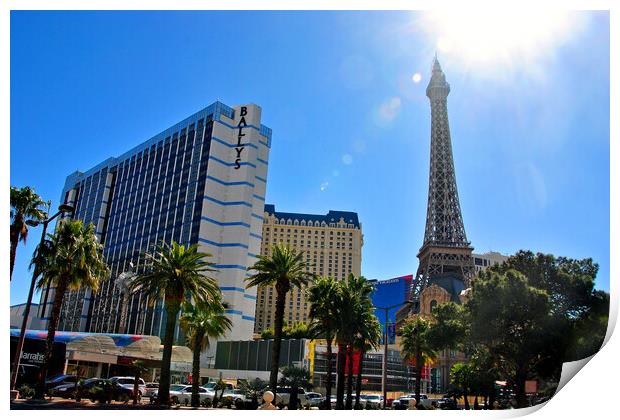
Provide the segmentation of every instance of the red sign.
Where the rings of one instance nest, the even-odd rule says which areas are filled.
[[[357,375],[359,371],[359,367],[360,359],[361,352],[358,350],[354,350],[353,353],[353,375]],[[349,362],[350,360],[349,355],[347,350],[346,355],[345,370],[345,374],[349,375]],[[341,346],[340,351],[344,351]]]

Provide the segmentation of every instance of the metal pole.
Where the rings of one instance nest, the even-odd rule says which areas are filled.
[[[386,409],[387,405],[387,367],[388,345],[388,324],[389,320],[388,311],[389,308],[385,308],[385,324],[384,347],[383,363],[382,376],[382,381],[383,405],[383,409]]]
[[[14,369],[11,379],[11,389],[14,390],[16,384],[22,352],[25,339],[25,333],[28,321],[37,275],[37,270],[35,266],[32,277],[22,323],[20,333],[19,339],[14,358],[13,365]],[[52,219],[47,219],[43,224],[43,230],[40,242],[40,245],[43,244],[45,237],[48,224]]]

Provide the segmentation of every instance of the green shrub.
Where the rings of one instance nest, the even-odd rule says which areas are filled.
[[[29,398],[27,399],[34,397],[35,392],[34,388],[32,388],[27,385],[22,385],[22,386],[18,388],[19,393],[20,397],[24,399]]]

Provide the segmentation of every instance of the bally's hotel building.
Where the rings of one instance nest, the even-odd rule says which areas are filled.
[[[111,278],[102,283],[96,292],[83,289],[68,292],[62,309],[59,331],[120,332],[131,334],[163,336],[165,321],[163,302],[148,307],[145,297],[138,294],[131,296],[121,326],[122,296],[114,281],[123,272],[141,272],[141,254],[162,241],[198,245],[200,251],[209,253],[217,271],[210,274],[217,279],[225,300],[229,305],[227,312],[234,325],[228,339],[242,340],[251,338],[255,321],[256,289],[246,289],[247,268],[255,262],[260,251],[269,152],[271,144],[271,129],[261,124],[261,108],[253,104],[230,107],[216,102],[118,157],[108,159],[85,172],[75,172],[67,177],[62,199],[77,208],[73,217],[95,225],[97,234],[104,247],[104,256],[111,270]],[[43,290],[39,315],[44,320],[49,319],[54,289]]]

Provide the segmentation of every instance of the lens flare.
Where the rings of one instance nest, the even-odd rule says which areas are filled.
[[[429,40],[437,51],[449,60],[455,60],[457,65],[462,65],[471,68],[496,70],[517,67],[522,68],[549,54],[581,30],[586,22],[584,15],[577,12],[537,9],[489,9],[459,9],[455,10],[428,11],[415,24],[429,36]]]

